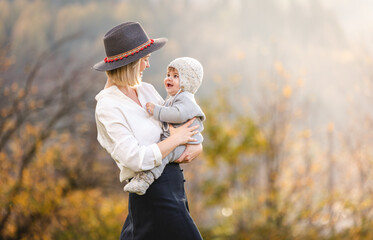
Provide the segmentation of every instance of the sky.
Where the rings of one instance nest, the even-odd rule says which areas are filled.
[[[320,0],[320,2],[326,9],[335,14],[342,27],[346,34],[347,38],[354,42],[356,42],[364,45],[371,50],[373,50],[373,1],[369,0],[358,0],[354,1],[350,0]],[[292,0],[279,0],[285,5]],[[307,4],[308,0],[296,0],[302,2]]]

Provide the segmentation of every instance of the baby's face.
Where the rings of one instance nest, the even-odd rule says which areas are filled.
[[[167,75],[164,81],[165,88],[166,90],[169,95],[173,96],[179,91],[180,87],[179,74],[177,70],[172,68],[169,68],[167,72]]]

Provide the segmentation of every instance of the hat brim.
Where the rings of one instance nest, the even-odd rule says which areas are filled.
[[[165,45],[168,40],[167,38],[156,38],[158,39],[154,39],[154,43],[149,47],[133,55],[128,56],[128,57],[121,60],[116,61],[112,62],[106,62],[103,60],[97,63],[92,68],[98,71],[107,71],[119,68],[129,64],[161,48]]]

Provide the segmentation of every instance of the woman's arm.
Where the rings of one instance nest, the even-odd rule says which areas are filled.
[[[191,126],[191,125],[195,119],[196,118],[193,118],[183,125],[177,128],[174,128],[171,124],[169,125],[170,133],[170,137],[169,137],[162,141],[157,144],[162,154],[162,158],[164,158],[170,153],[178,146],[184,144],[188,142],[194,142],[197,140],[191,137],[199,132],[195,130],[198,129],[199,125]]]
[[[118,164],[131,170],[137,172],[151,169],[161,164],[162,159],[166,156],[178,146],[192,140],[191,136],[196,133],[195,127],[189,127],[192,121],[187,123],[175,130],[170,138],[158,143],[156,143],[146,146],[141,146],[133,134],[126,122],[117,108],[110,108],[99,103],[96,109],[96,118],[98,133],[98,140],[101,144]]]

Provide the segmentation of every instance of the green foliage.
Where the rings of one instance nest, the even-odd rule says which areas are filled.
[[[222,88],[216,92],[213,96],[207,98],[202,105],[206,115],[206,126],[203,133],[205,137],[204,150],[208,161],[211,165],[215,165],[221,161],[234,165],[238,163],[240,159],[244,158],[251,155],[260,153],[265,147],[266,143],[262,134],[254,122],[250,117],[236,111],[232,105],[231,107],[229,98],[233,95],[226,88]]]

